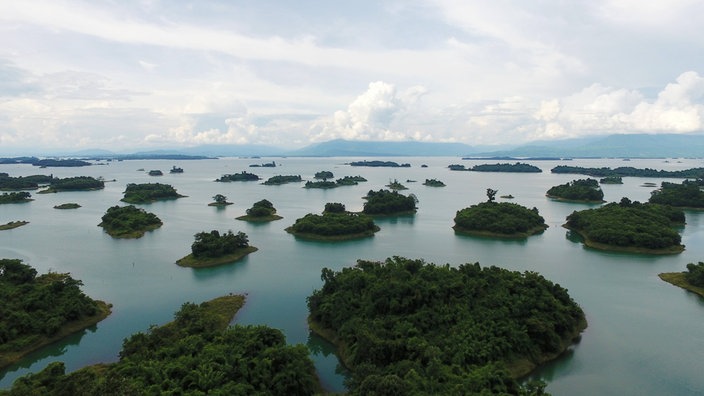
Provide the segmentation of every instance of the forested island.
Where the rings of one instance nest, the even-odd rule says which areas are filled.
[[[409,189],[406,186],[399,182],[397,181],[399,180],[393,179],[395,180],[388,182],[390,183],[385,186],[394,191],[396,191],[404,190]]]
[[[680,287],[704,297],[704,262],[699,262],[696,264],[692,263],[686,264],[687,271],[683,272],[665,273],[660,273],[659,277],[663,280],[676,286]]]
[[[676,207],[692,209],[704,209],[704,193],[701,189],[704,184],[704,179],[698,179],[696,180],[686,180],[681,183],[662,182],[660,189],[651,192],[650,203],[668,205]]]
[[[191,253],[175,262],[181,267],[202,268],[215,266],[234,262],[241,259],[247,255],[258,250],[257,248],[249,245],[248,236],[243,232],[239,232],[235,234],[230,230],[222,234],[218,230],[213,230],[209,232],[200,232],[194,235],[195,240],[191,246]]]
[[[52,208],[57,209],[63,210],[70,209],[76,209],[81,207],[81,205],[77,203],[63,203],[65,204],[56,205]]]
[[[155,214],[148,212],[141,208],[137,208],[133,205],[123,206],[124,207],[116,206],[110,207],[102,217],[99,225],[111,236],[115,238],[141,238],[147,232],[159,228],[163,223]]]
[[[266,185],[279,185],[296,182],[301,182],[302,180],[301,175],[279,175],[268,178],[263,184]]]
[[[37,189],[41,185],[51,184],[53,176],[49,175],[36,175],[13,177],[8,174],[3,172],[4,173],[0,173],[0,191],[30,190]]]
[[[444,187],[446,186],[445,183],[439,180],[435,179],[425,179],[423,185],[431,187]]]
[[[606,176],[608,177],[601,178],[599,181],[600,184],[623,184],[622,177],[620,176]]]
[[[90,191],[99,190],[104,188],[104,181],[88,176],[76,176],[78,177],[58,178],[53,178],[50,183],[48,188],[39,192],[40,193],[53,193],[65,191]]]
[[[30,223],[27,221],[10,221],[10,222],[0,225],[0,230],[8,230],[20,227]]]
[[[564,174],[581,174],[596,177],[621,176],[622,177],[646,177],[679,178],[700,178],[704,177],[704,168],[692,168],[684,170],[677,170],[673,171],[659,170],[648,168],[641,169],[633,167],[619,167],[612,169],[608,167],[596,168],[560,165],[551,169],[551,173]]]
[[[526,163],[517,162],[513,164],[509,163],[483,164],[476,165],[470,168],[465,167],[465,165],[457,164],[452,164],[448,166],[449,169],[455,171],[465,171],[488,172],[504,172],[527,173],[539,173],[543,171],[540,168]]]
[[[232,205],[233,203],[228,201],[226,196],[222,194],[217,194],[212,197],[213,198],[213,202],[209,203],[208,206],[212,206],[220,208],[222,208],[226,206]]]
[[[604,195],[596,179],[587,178],[585,179],[574,180],[567,183],[552,187],[547,191],[546,196],[553,199],[577,202],[590,202],[598,203],[603,202]]]
[[[681,243],[681,236],[673,227],[684,224],[685,216],[682,210],[663,205],[632,201],[627,198],[623,198],[619,203],[613,202],[598,208],[576,211],[569,215],[565,227],[578,233],[583,237],[585,245],[596,249],[653,254],[671,254],[683,252],[684,247]]]
[[[253,203],[252,207],[246,210],[246,215],[237,217],[236,219],[239,220],[255,222],[265,222],[277,220],[284,218],[276,214],[276,210],[271,202],[265,199]]]
[[[477,263],[453,267],[449,265],[439,266],[419,260],[394,257],[381,262],[359,260],[355,266],[337,272],[327,268],[322,269],[323,286],[308,298],[310,329],[337,346],[338,355],[351,372],[347,383],[351,395],[474,394],[541,395],[545,385],[532,382],[522,386],[516,379],[533,370],[536,366],[561,354],[579,335],[586,326],[585,313],[570,297],[565,289],[534,272],[515,272],[496,267],[482,267]]]
[[[543,232],[548,227],[537,208],[529,209],[518,204],[506,202],[498,203],[494,201],[495,190],[488,189],[489,200],[457,211],[455,216],[453,229],[459,233],[480,236],[511,238],[523,238]]]
[[[91,299],[80,290],[82,282],[73,278],[68,274],[51,272],[37,276],[37,270],[17,259],[0,259],[0,337],[0,369],[18,361],[27,354],[62,338],[96,324],[110,314],[110,306],[104,302]]]
[[[392,161],[382,161],[376,160],[370,161],[364,160],[362,161],[354,161],[349,163],[350,166],[365,167],[408,167],[412,166],[408,163],[404,163],[400,164],[396,162]]]
[[[320,179],[325,180],[334,178],[334,176],[333,172],[329,171],[318,171],[320,172],[316,172],[314,176],[315,179]]]
[[[218,179],[214,181],[218,182],[224,182],[247,181],[257,181],[261,179],[258,175],[244,171],[234,174],[225,174]]]
[[[334,181],[326,180],[327,179],[312,181],[307,181],[304,186],[304,188],[313,188],[326,189],[335,188],[343,186],[349,186],[358,185],[359,182],[365,182],[368,180],[361,176],[345,176]]]
[[[297,219],[294,224],[286,229],[286,231],[298,237],[317,240],[333,241],[355,239],[373,236],[380,228],[376,225],[371,217],[364,214],[347,212],[345,206],[340,203],[326,203],[325,208],[322,215],[314,214],[310,213],[301,218]]]
[[[154,202],[162,200],[168,200],[181,198],[186,196],[178,194],[176,190],[171,185],[158,183],[145,183],[139,184],[129,183],[126,187],[122,201],[131,204],[141,204]]]
[[[228,395],[251,395],[260,394],[283,395],[311,395],[321,391],[308,350],[304,345],[288,345],[282,331],[265,326],[241,325],[228,326],[245,301],[243,296],[229,295],[198,304],[185,302],[175,314],[173,321],[162,326],[152,326],[144,333],[138,332],[124,341],[117,363],[91,365],[66,375],[63,362],[50,363],[44,370],[17,379],[9,391],[0,391],[0,395],[14,396],[25,395],[99,395],[112,396],[153,394]]]
[[[3,193],[0,197],[0,204],[23,203],[29,202],[33,200],[30,193],[25,191],[15,192]]]
[[[413,194],[406,196],[395,191],[382,189],[378,191],[370,190],[364,198],[366,201],[363,206],[363,213],[370,215],[392,216],[397,215],[412,214],[416,212],[416,206],[417,200]]]
[[[77,159],[42,159],[30,163],[34,166],[37,166],[42,168],[51,167],[80,167],[93,165],[89,162]]]

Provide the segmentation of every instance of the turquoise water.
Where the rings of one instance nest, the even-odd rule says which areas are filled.
[[[354,158],[279,158],[277,168],[247,168],[248,164],[269,161],[230,158],[198,161],[126,161],[82,168],[40,169],[24,165],[0,165],[0,170],[13,176],[51,173],[60,177],[83,175],[116,179],[100,191],[33,195],[36,200],[27,204],[0,205],[0,223],[16,220],[31,221],[27,226],[0,232],[0,258],[20,258],[41,271],[69,272],[83,281],[86,294],[113,303],[113,314],[95,327],[35,353],[0,374],[0,387],[7,388],[18,376],[37,371],[56,360],[64,361],[70,371],[92,363],[116,361],[123,339],[154,324],[166,323],[184,301],[198,302],[229,293],[248,293],[247,303],[234,320],[241,324],[265,324],[283,330],[289,342],[309,345],[320,375],[328,390],[343,391],[343,375],[329,346],[309,333],[306,322],[306,296],[321,285],[320,272],[323,267],[338,269],[354,264],[357,259],[381,259],[396,255],[455,265],[475,261],[521,271],[536,271],[566,288],[587,314],[589,325],[581,339],[566,355],[533,374],[549,382],[547,390],[555,395],[633,394],[650,395],[695,395],[704,391],[700,362],[704,352],[704,299],[659,280],[657,273],[683,271],[687,262],[704,261],[704,214],[687,211],[687,224],[681,232],[687,249],[680,255],[655,257],[601,252],[585,248],[561,226],[569,213],[590,206],[552,201],[543,196],[548,188],[583,176],[549,174],[549,168],[565,162],[543,161],[531,162],[545,171],[540,174],[450,172],[445,166],[461,161],[456,158],[403,158],[412,168],[354,168],[343,164]],[[326,202],[343,202],[349,210],[361,210],[366,191],[382,187],[397,178],[419,199],[417,215],[377,220],[381,230],[372,238],[336,243],[300,241],[283,230],[308,212],[320,212]],[[486,199],[486,188],[499,189],[498,195],[513,194],[515,203],[538,208],[550,227],[542,234],[522,241],[496,240],[455,235],[451,227],[455,211]],[[108,207],[118,204],[127,183],[168,182],[187,198],[141,206],[161,217],[165,225],[137,240],[114,240],[97,225]],[[212,229],[242,231],[248,234],[251,244],[261,249],[239,262],[211,269],[182,269],[173,262],[188,253],[195,233]],[[268,187],[255,182],[215,183],[219,175],[250,170],[265,179],[278,174],[299,174],[310,181],[316,171],[331,170],[336,177],[362,175],[370,181],[356,186],[328,190],[302,189],[302,183]],[[645,182],[661,183],[662,179],[624,178],[624,185],[603,185],[607,201],[617,201],[624,196],[645,202],[653,189],[640,186]],[[256,201],[267,198],[285,219],[265,224],[252,224],[234,220]],[[628,166],[675,169],[703,166],[701,160],[671,161],[655,160],[632,160]],[[577,166],[622,166],[621,160],[576,160],[565,163]],[[218,192],[235,204],[221,209],[206,206]],[[427,177],[442,180],[448,187],[434,188],[421,185]],[[55,210],[53,206],[70,201],[83,205],[78,210]],[[138,168],[165,170],[164,176],[152,178]],[[168,174],[172,165],[183,167],[184,174]]]

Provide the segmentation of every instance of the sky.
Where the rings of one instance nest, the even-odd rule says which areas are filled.
[[[0,150],[81,149],[101,148],[116,151],[150,148],[171,148],[213,144],[261,144],[294,148],[332,139],[449,142],[483,145],[520,144],[535,141],[621,133],[704,133],[704,2],[697,0],[535,0],[506,0],[300,1],[62,0],[0,0]]]

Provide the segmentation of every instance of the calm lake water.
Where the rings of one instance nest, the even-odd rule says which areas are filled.
[[[672,170],[704,166],[703,160],[616,160],[532,161],[544,171],[539,174],[452,172],[445,167],[452,163],[496,163],[492,161],[462,161],[457,158],[411,158],[389,159],[412,164],[411,168],[356,168],[344,164],[356,158],[276,158],[277,168],[248,168],[249,164],[267,162],[271,159],[227,159],[192,161],[124,161],[102,166],[39,169],[28,165],[0,165],[0,171],[14,176],[51,173],[59,177],[87,175],[111,180],[102,191],[33,195],[35,202],[0,206],[0,224],[15,220],[27,220],[31,224],[12,230],[0,231],[0,258],[20,258],[40,271],[68,272],[84,283],[83,290],[91,297],[113,303],[113,314],[94,327],[35,353],[0,374],[0,387],[7,388],[20,375],[41,370],[51,361],[64,361],[69,371],[94,363],[116,361],[124,337],[170,320],[174,312],[186,301],[199,302],[230,293],[247,293],[247,303],[234,320],[240,324],[266,324],[284,331],[289,343],[308,344],[324,385],[331,391],[344,391],[343,375],[329,346],[308,332],[306,297],[321,286],[320,269],[327,267],[337,270],[354,264],[357,259],[381,260],[394,255],[423,259],[437,264],[475,262],[521,271],[536,271],[564,287],[586,312],[589,325],[580,339],[564,356],[533,374],[548,381],[548,391],[555,395],[695,395],[704,392],[701,360],[704,353],[704,299],[658,279],[659,272],[684,271],[686,263],[704,261],[704,213],[687,212],[687,225],[681,230],[686,250],[679,255],[655,257],[601,252],[585,248],[561,226],[568,214],[591,206],[551,201],[544,196],[547,188],[586,176],[550,174],[549,169],[559,164],[579,166],[630,166]],[[367,190],[381,188],[396,178],[419,198],[417,215],[376,220],[381,229],[374,237],[356,241],[323,243],[299,240],[283,230],[308,212],[319,213],[326,202],[343,202],[352,211],[361,210]],[[498,195],[512,194],[520,205],[538,208],[550,227],[543,234],[519,241],[496,240],[455,235],[451,228],[455,211],[485,200],[487,187],[499,190]],[[97,226],[108,207],[118,204],[127,183],[169,183],[187,198],[141,206],[160,217],[165,225],[137,240],[115,240]],[[215,229],[245,232],[258,251],[239,262],[215,268],[194,270],[175,266],[174,261],[190,252],[194,233]],[[268,187],[255,182],[214,183],[220,175],[249,170],[265,179],[274,175],[298,174],[311,181],[315,172],[329,169],[337,177],[361,175],[370,181],[332,190],[303,189],[302,183]],[[619,201],[623,196],[646,202],[652,189],[641,185],[645,182],[661,183],[662,179],[624,178],[624,185],[603,185],[606,201]],[[267,198],[285,219],[265,224],[252,224],[234,220],[256,201]],[[234,205],[221,209],[206,206],[215,194],[225,194]],[[442,180],[448,187],[434,188],[421,185],[427,177]],[[76,210],[55,210],[54,204],[76,202],[83,206]],[[164,176],[152,178],[138,168],[164,170]],[[172,165],[183,167],[184,174],[168,174]]]

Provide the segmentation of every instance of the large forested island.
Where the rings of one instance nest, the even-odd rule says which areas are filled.
[[[574,174],[581,174],[596,177],[618,176],[625,177],[631,176],[636,177],[661,177],[684,178],[700,178],[704,177],[704,168],[692,168],[684,170],[667,171],[665,170],[657,170],[649,168],[640,169],[633,167],[618,167],[613,169],[608,167],[596,168],[560,165],[551,169],[551,173]]]
[[[13,177],[8,174],[3,172],[4,173],[0,173],[0,191],[29,190],[37,189],[41,185],[50,184],[54,177],[50,175],[36,175]]]
[[[140,204],[149,203],[162,200],[170,200],[185,197],[179,194],[171,185],[158,183],[145,183],[139,184],[129,183],[126,187],[122,201],[131,204]]]
[[[517,162],[513,164],[509,163],[483,164],[476,165],[470,168],[465,167],[465,165],[455,164],[448,165],[448,169],[455,171],[465,171],[488,172],[503,172],[526,173],[539,173],[543,171],[535,166],[525,163]]]
[[[361,161],[353,161],[348,164],[352,166],[365,167],[409,167],[412,166],[408,163],[404,163],[400,164],[396,162],[392,161],[384,161],[376,160],[370,161],[365,160]]]
[[[82,282],[73,278],[68,274],[50,272],[39,276],[34,268],[16,259],[0,259],[0,343],[0,369],[8,366],[27,354],[66,336],[91,326],[108,316],[111,309],[106,303],[89,298],[80,289]]]
[[[518,204],[505,202],[498,203],[493,201],[497,190],[487,189],[489,200],[457,211],[454,220],[455,224],[452,228],[458,233],[471,235],[510,238],[523,238],[543,232],[548,227],[537,208],[529,209]]]
[[[239,220],[255,222],[266,222],[270,221],[279,220],[284,218],[276,214],[276,210],[271,202],[265,199],[253,203],[252,207],[246,210],[246,215],[237,217],[236,219]]]
[[[42,168],[51,167],[78,167],[89,166],[92,164],[89,162],[77,159],[41,159],[32,163],[33,166],[38,166]]]
[[[174,321],[159,327],[154,326],[144,333],[136,333],[124,341],[118,363],[100,364],[86,367],[65,375],[65,365],[60,362],[51,363],[43,371],[17,379],[9,391],[0,391],[0,395],[47,395],[52,396],[75,395],[202,395],[311,395],[321,390],[315,375],[315,369],[305,346],[287,344],[281,331],[264,326],[228,325],[244,302],[244,297],[230,295],[199,304],[185,303],[175,315]]]
[[[565,184],[551,187],[546,194],[547,197],[560,200],[578,202],[603,202],[604,195],[596,179],[587,178],[585,179],[574,180]]]
[[[301,182],[302,180],[301,175],[276,175],[278,176],[273,176],[268,179],[262,184],[267,185],[279,185],[296,182]]]
[[[297,219],[295,223],[286,229],[286,231],[296,236],[308,239],[332,241],[355,239],[373,236],[379,229],[370,216],[363,214],[347,212],[345,206],[339,203],[326,203],[325,209],[321,215],[314,214],[310,213],[301,218]]]
[[[163,223],[155,214],[148,212],[141,208],[137,208],[133,205],[123,206],[124,207],[116,206],[110,207],[102,217],[100,225],[111,236],[115,238],[141,238],[146,232],[159,228]]]
[[[701,189],[704,184],[704,179],[699,179],[695,180],[686,180],[681,183],[662,182],[661,188],[652,192],[649,201],[651,203],[661,204],[684,208],[699,209],[704,209],[704,193]]]
[[[598,208],[572,212],[567,218],[566,228],[576,231],[583,237],[585,245],[598,249],[651,254],[668,254],[679,253],[684,250],[679,233],[673,227],[684,224],[685,220],[684,211],[669,206],[631,201],[627,198],[623,198],[619,203],[610,203]]]
[[[312,188],[327,189],[334,188],[342,186],[349,186],[358,185],[359,182],[365,182],[368,180],[360,176],[346,176],[333,181],[325,179],[313,181],[307,181],[304,186],[306,188]],[[318,177],[319,171],[316,175],[316,179],[320,179]]]
[[[255,247],[249,245],[248,236],[243,232],[239,232],[235,234],[230,230],[222,234],[218,230],[213,230],[209,232],[200,232],[194,235],[195,240],[191,246],[191,253],[175,262],[180,266],[185,267],[199,268],[210,267],[234,262],[239,260],[249,254],[259,250]]]
[[[457,269],[394,256],[382,263],[359,260],[356,266],[336,272],[326,268],[322,270],[323,286],[308,298],[309,322],[312,330],[335,344],[342,361],[352,371],[348,383],[351,395],[397,395],[502,394],[515,395],[542,394],[542,385],[530,384],[524,387],[515,380],[540,364],[561,354],[586,326],[585,314],[564,289],[534,272],[519,273],[492,266],[482,268],[478,263],[460,265]]]
[[[78,177],[58,178],[53,178],[48,188],[44,190],[40,191],[40,193],[52,193],[64,191],[90,191],[104,189],[104,181],[88,176],[76,176]]]
[[[214,181],[218,182],[223,182],[246,181],[257,181],[261,179],[258,175],[244,171],[240,173],[232,174],[225,174],[218,179]]]
[[[411,195],[406,196],[395,191],[382,189],[378,191],[370,190],[365,197],[366,201],[363,207],[363,214],[373,215],[392,216],[397,215],[412,214],[416,212],[416,200],[415,196]]]
[[[699,262],[696,264],[692,263],[686,264],[687,271],[683,272],[667,273],[658,274],[660,278],[672,284],[697,294],[704,297],[704,262]]]
[[[25,191],[15,192],[3,193],[0,197],[0,204],[18,203],[22,203],[29,202],[33,200],[30,193]]]

